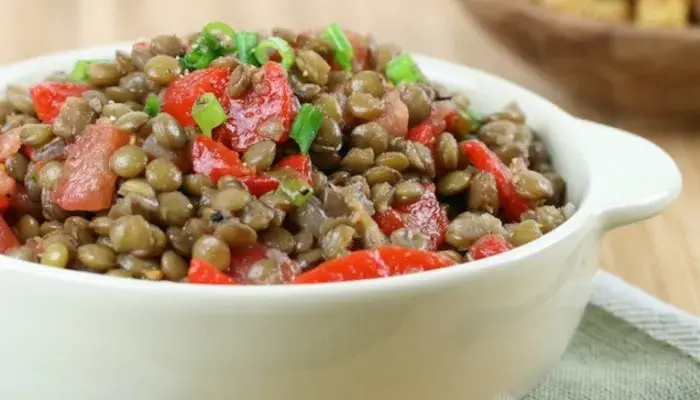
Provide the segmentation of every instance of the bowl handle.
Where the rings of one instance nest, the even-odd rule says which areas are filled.
[[[587,153],[586,157],[590,162],[593,169],[590,198],[594,201],[593,207],[598,210],[603,230],[607,230],[649,218],[659,213],[679,196],[682,185],[681,174],[673,159],[663,150],[649,140],[615,128],[588,121],[581,121],[583,128],[581,132],[585,137],[581,144]]]

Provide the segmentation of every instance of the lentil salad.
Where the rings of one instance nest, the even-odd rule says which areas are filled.
[[[211,284],[262,284],[311,283],[376,278],[429,270],[492,256],[533,241],[563,223],[575,210],[565,199],[565,182],[552,168],[546,146],[528,126],[523,112],[514,104],[495,112],[477,117],[465,95],[448,93],[429,81],[409,55],[393,45],[383,44],[335,25],[299,33],[275,28],[270,34],[236,31],[219,21],[190,36],[162,35],[134,44],[131,51],[117,51],[113,60],[78,60],[70,73],[56,73],[30,88],[10,85],[0,106],[0,159],[5,167],[0,172],[0,251],[8,256],[53,267],[138,279]]]

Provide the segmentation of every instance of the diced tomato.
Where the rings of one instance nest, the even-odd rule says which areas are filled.
[[[398,90],[392,90],[383,95],[383,101],[385,104],[385,109],[384,114],[374,121],[384,128],[392,137],[404,137],[407,133],[409,118],[408,109],[401,99]]]
[[[85,91],[90,89],[90,86],[86,84],[63,82],[46,82],[35,85],[30,88],[30,93],[37,115],[42,122],[49,124],[53,122],[54,118],[58,115],[63,104],[68,97],[80,97]]]
[[[191,111],[194,104],[199,97],[206,93],[213,93],[220,102],[227,89],[230,73],[226,68],[208,68],[206,69],[198,70],[183,76],[171,83],[167,88],[163,98],[162,111],[172,115],[182,126],[194,126],[196,123],[191,115]]]
[[[190,267],[188,271],[188,275],[187,282],[193,284],[203,284],[226,285],[231,285],[235,284],[234,280],[205,261],[197,259],[192,259],[190,263]]]
[[[277,189],[279,185],[279,181],[276,177],[260,174],[259,175],[249,176],[240,177],[239,180],[247,187],[251,194],[257,197],[261,196],[269,192],[273,191]]]
[[[35,152],[35,150],[33,147],[29,146],[24,146],[24,152],[26,156],[30,159],[34,159],[32,157]]]
[[[3,170],[0,170],[0,213],[4,213],[9,207],[12,200],[15,196],[17,191],[17,185],[14,179],[10,176]]]
[[[505,252],[513,248],[506,240],[503,235],[497,234],[487,234],[478,239],[470,248],[469,254],[473,260],[476,260],[488,257]]]
[[[516,192],[512,183],[512,175],[507,166],[501,160],[498,155],[493,152],[483,143],[477,140],[468,140],[461,145],[463,149],[467,154],[470,160],[477,169],[491,173],[495,178],[500,200],[504,214],[507,220],[512,222],[519,221],[522,214],[530,209],[530,205],[528,200]]]
[[[97,211],[109,208],[112,203],[117,176],[110,167],[109,158],[115,151],[129,142],[131,134],[118,130],[113,124],[94,124],[88,126],[82,135],[78,136],[77,141],[68,148],[62,176],[53,192],[53,201],[65,210],[74,211]]]
[[[262,174],[242,177],[238,179],[246,186],[252,194],[258,197],[264,194],[277,189],[280,183],[279,179],[273,176]],[[276,168],[287,168],[295,172],[308,183],[312,184],[311,173],[311,162],[308,156],[301,154],[293,154],[281,159],[276,166]]]
[[[437,253],[395,246],[383,246],[376,249],[356,251],[344,257],[339,258],[324,262],[315,268],[298,276],[292,283],[303,284],[351,281],[389,277],[438,269],[454,265],[454,261]]]
[[[11,249],[19,246],[20,244],[18,240],[15,236],[10,227],[2,216],[0,216],[0,253],[5,254]]]
[[[283,158],[277,163],[276,167],[280,168],[282,167],[286,167],[290,168],[299,174],[307,183],[311,184],[312,179],[311,178],[312,167],[310,158],[308,156],[301,154],[293,154]]]
[[[277,142],[285,142],[288,138],[289,130],[299,108],[299,103],[287,79],[286,73],[279,63],[267,62],[261,69],[261,74],[258,82],[253,83],[247,93],[238,98],[232,99],[226,94],[223,98],[221,104],[228,113],[228,120],[214,130],[213,135],[215,139],[230,148],[239,152],[244,152],[252,145],[263,140],[271,139]],[[278,118],[278,122],[282,125],[283,131],[279,137],[266,137],[258,132],[258,127],[272,118]]]
[[[21,146],[20,137],[21,127],[15,127],[1,134],[0,135],[0,162],[4,162],[6,159],[15,154],[20,150]]]
[[[250,270],[251,266],[256,262],[265,258],[272,260],[277,263],[278,275],[276,278],[283,282],[266,282],[269,283],[286,283],[292,281],[296,276],[300,270],[298,264],[292,260],[284,253],[276,249],[258,243],[252,245],[234,248],[231,249],[231,263],[227,274],[237,282],[243,284],[255,284],[266,283],[261,281],[265,278],[251,276],[256,272]]]
[[[382,231],[388,236],[397,229],[405,227],[416,229],[427,235],[431,241],[431,250],[436,250],[444,241],[449,221],[446,212],[437,200],[435,193],[435,186],[431,183],[427,183],[423,185],[425,189],[420,199],[413,203],[404,205],[397,206],[390,210],[375,214],[374,218]]]
[[[238,153],[227,148],[223,145],[204,135],[198,135],[193,144],[191,153],[192,165],[195,172],[208,176],[214,184],[222,177],[228,175],[239,177],[253,175],[255,172],[255,168],[247,166],[240,158]]]

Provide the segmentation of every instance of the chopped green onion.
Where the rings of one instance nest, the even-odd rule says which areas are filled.
[[[75,82],[80,82],[87,81],[89,77],[87,71],[88,66],[94,63],[105,62],[109,60],[95,59],[91,60],[78,60],[75,65],[70,75],[69,76],[69,80]]]
[[[282,59],[281,64],[283,68],[288,69],[293,65],[295,58],[295,53],[291,46],[283,39],[274,36],[260,42],[255,49],[255,55],[258,61],[261,65],[268,61],[269,61],[271,53],[275,51],[278,52]]]
[[[393,58],[386,66],[386,76],[396,85],[402,82],[421,82],[425,81],[425,78],[417,65],[410,53],[403,53]]]
[[[161,109],[159,97],[156,94],[150,93],[147,98],[143,110],[146,113],[151,117],[154,117],[159,114]]]
[[[284,178],[280,184],[278,190],[289,198],[296,207],[302,207],[313,194],[313,189],[307,182],[302,179],[297,177],[298,178]]]
[[[203,29],[202,35],[206,41],[210,38],[220,47],[221,53],[226,54],[234,53],[236,49],[236,34],[235,30],[223,22],[215,21],[207,24]]]
[[[203,43],[196,43],[192,48],[182,59],[183,66],[187,69],[191,70],[206,69],[217,56],[214,50]]]
[[[334,52],[334,59],[343,69],[350,71],[352,70],[352,62],[354,58],[354,49],[343,30],[338,24],[334,23],[325,28],[323,32],[324,37],[331,42]]]
[[[254,32],[241,31],[237,33],[236,38],[237,56],[239,60],[243,63],[250,64],[254,64],[256,60],[253,54],[258,40],[258,34]]]
[[[483,123],[483,119],[476,115],[472,110],[467,108],[468,109],[462,109],[457,111],[461,117],[468,121],[472,133],[473,132],[479,129]]]
[[[290,137],[296,141],[302,153],[306,154],[309,150],[323,121],[323,113],[318,107],[307,103],[302,106],[300,111],[296,117],[292,126],[290,134]]]
[[[218,126],[224,123],[227,119],[227,115],[219,102],[213,93],[205,93],[197,99],[192,108],[191,114],[193,118],[198,125],[201,131],[207,136],[211,136],[211,131]]]

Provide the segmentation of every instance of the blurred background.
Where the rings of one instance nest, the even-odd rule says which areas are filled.
[[[105,43],[146,38],[161,33],[185,33],[199,30],[209,20],[222,20],[237,28],[253,30],[273,27],[306,28],[335,22],[359,32],[373,33],[379,42],[394,42],[409,50],[467,65],[500,75],[545,96],[575,114],[632,129],[654,141],[673,155],[684,173],[684,191],[680,199],[665,213],[649,221],[617,230],[606,237],[601,257],[601,266],[661,299],[700,316],[700,245],[700,200],[700,125],[674,126],[675,116],[666,121],[647,123],[648,112],[625,103],[619,112],[612,103],[596,107],[599,100],[590,92],[584,102],[576,94],[582,86],[599,86],[624,103],[630,82],[647,89],[651,83],[665,85],[664,76],[675,75],[652,57],[667,54],[656,46],[661,36],[666,42],[680,40],[672,57],[685,52],[683,46],[691,44],[700,50],[698,34],[691,27],[690,0],[647,0],[667,7],[652,9],[650,19],[663,21],[648,29],[633,21],[634,10],[623,5],[627,0],[540,0],[536,6],[527,0],[254,0],[0,0],[0,22],[4,35],[0,35],[0,63],[4,64],[46,53]],[[643,106],[667,114],[664,109],[684,88],[673,87],[665,91],[654,91],[651,99],[644,98]],[[700,103],[700,96],[679,102],[690,115]],[[687,63],[670,59],[670,65],[681,64],[700,71],[691,58]],[[625,62],[621,65],[611,65],[620,59]]]

